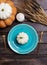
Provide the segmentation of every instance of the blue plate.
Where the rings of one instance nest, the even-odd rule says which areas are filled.
[[[31,26],[27,24],[19,24],[15,26],[10,30],[10,31],[8,35],[7,42],[8,40],[8,44],[13,51],[19,54],[26,54],[30,52],[35,51],[33,50],[37,47],[38,41],[38,35],[35,29]],[[23,45],[17,43],[16,38],[19,32],[20,33],[21,32],[24,32],[28,34],[29,38],[28,43]]]

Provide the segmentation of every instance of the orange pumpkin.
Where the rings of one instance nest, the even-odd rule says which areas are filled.
[[[9,4],[9,9],[7,10],[7,8],[5,9],[5,11],[8,11],[9,12],[9,9],[12,9],[12,13],[11,10],[10,10],[10,14],[7,14],[7,12],[6,13],[7,15],[6,15],[7,17],[5,17],[5,15],[3,16],[3,14],[0,16],[0,28],[5,28],[6,26],[10,26],[13,22],[15,20],[15,16],[17,12],[17,8],[14,6],[14,3],[11,0],[0,0],[0,5],[2,3],[4,4],[4,3],[7,3],[7,6]],[[4,11],[4,9],[2,9],[2,13]],[[1,6],[0,6],[1,7]],[[11,7],[11,8],[10,8]],[[11,14],[11,15],[10,14]],[[9,17],[8,17],[9,16]]]

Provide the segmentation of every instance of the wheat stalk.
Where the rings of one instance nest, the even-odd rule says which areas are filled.
[[[25,0],[24,2],[24,6],[20,9],[20,8],[18,9],[22,11],[21,12],[25,13],[26,17],[27,18],[32,21],[34,22],[38,22],[42,24],[47,25],[47,16],[45,12],[41,6],[34,0]]]

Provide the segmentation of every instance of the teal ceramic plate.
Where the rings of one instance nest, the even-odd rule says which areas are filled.
[[[8,44],[13,51],[19,54],[27,54],[33,51],[35,51],[33,50],[37,47],[38,41],[38,35],[36,30],[31,26],[27,24],[19,24],[15,26],[10,30],[10,31],[8,35],[7,42],[8,40]],[[29,38],[28,42],[26,44],[22,45],[17,43],[16,36],[17,38],[18,33],[21,33],[19,32],[24,32],[28,34]]]

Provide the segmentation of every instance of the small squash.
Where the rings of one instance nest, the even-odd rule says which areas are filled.
[[[6,27],[6,23],[5,25],[4,21],[0,21],[0,28],[2,28]]]
[[[6,26],[10,26],[13,22],[15,20],[15,16],[17,12],[17,8],[13,5],[15,4],[10,0],[0,0],[0,28],[5,28]]]
[[[26,44],[27,43],[29,39],[28,35],[24,32],[20,32],[17,36],[17,42],[20,44]]]
[[[0,0],[0,3],[8,1],[6,0]]]

